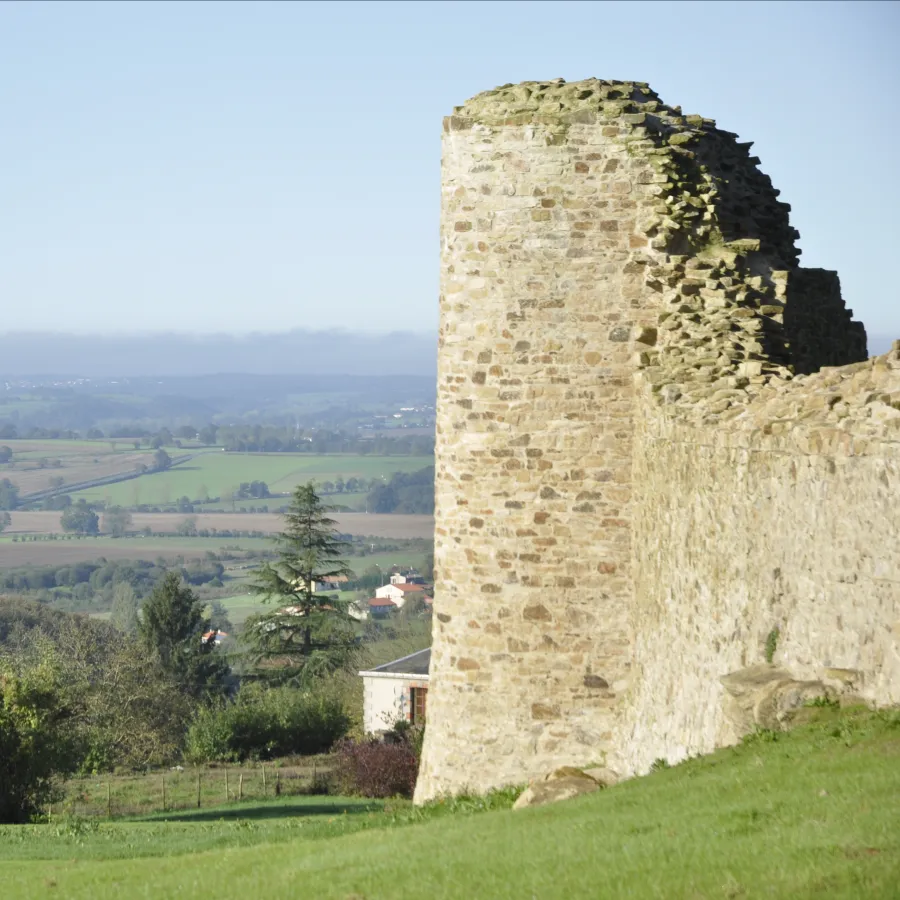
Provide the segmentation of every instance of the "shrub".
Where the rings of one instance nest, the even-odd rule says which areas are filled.
[[[269,759],[290,754],[309,755],[327,751],[348,732],[350,721],[340,701],[324,694],[301,691],[288,687],[268,689],[250,686],[242,690],[235,701],[200,708],[187,734],[185,756],[190,762],[227,761],[243,761],[249,759]]]
[[[766,662],[770,664],[773,662],[774,656],[777,650],[779,635],[780,637],[780,629],[776,625],[768,634],[765,642],[764,655]]]
[[[386,743],[373,738],[363,741],[343,741],[338,748],[334,778],[342,793],[372,798],[412,797],[415,788],[418,770],[418,759],[411,745],[405,741]]]

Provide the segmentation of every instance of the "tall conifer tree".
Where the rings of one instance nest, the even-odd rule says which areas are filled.
[[[315,589],[321,584],[354,574],[342,557],[348,546],[337,534],[335,521],[327,516],[334,509],[323,504],[311,482],[296,488],[285,517],[286,529],[274,537],[277,548],[277,560],[273,563],[266,562],[258,572],[253,589],[264,601],[278,603],[278,610],[248,620],[246,634],[256,664],[275,680],[307,681],[343,668],[350,668],[356,658],[357,638],[353,620],[349,614],[349,602],[329,593]]]

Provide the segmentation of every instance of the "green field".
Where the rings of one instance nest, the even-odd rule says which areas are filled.
[[[75,821],[3,828],[0,834],[0,876],[4,900],[50,896],[96,900],[133,897],[224,898],[321,898],[325,900],[390,900],[427,895],[430,900],[499,900],[592,898],[643,900],[793,898],[897,898],[900,875],[900,714],[822,710],[816,721],[789,734],[759,733],[740,745],[578,799],[524,811],[509,811],[510,795],[483,801],[440,802],[418,810],[403,802],[377,803],[322,797],[261,802],[120,822]]]
[[[257,480],[266,482],[273,493],[291,491],[297,484],[310,480],[320,482],[357,477],[389,479],[395,472],[411,472],[433,464],[433,456],[383,457],[335,454],[331,455],[230,453],[212,451],[203,453],[191,461],[163,472],[147,474],[137,479],[84,490],[72,495],[92,501],[102,501],[108,504],[128,506],[169,504],[184,496],[194,500],[205,490],[208,496],[226,498],[243,482]],[[239,500],[238,505],[260,505],[267,501]],[[340,495],[336,495],[331,502],[340,502]]]

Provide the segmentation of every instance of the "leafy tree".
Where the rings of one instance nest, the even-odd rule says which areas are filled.
[[[245,635],[257,664],[266,663],[269,675],[305,681],[350,666],[355,662],[357,645],[353,620],[349,614],[349,601],[314,591],[315,583],[353,574],[342,557],[348,545],[338,538],[334,521],[326,515],[332,508],[323,505],[311,481],[295,489],[285,517],[286,529],[274,537],[277,559],[274,563],[266,562],[258,572],[252,589],[265,601],[275,601],[281,607],[274,612],[251,618],[246,625]]]
[[[218,430],[217,426],[211,424],[206,426],[199,431],[199,438],[201,442],[206,445],[212,445],[216,443],[216,438]]]
[[[17,485],[13,484],[7,477],[0,480],[0,510],[13,510],[17,507],[19,490]]]
[[[203,637],[207,624],[203,616],[203,605],[189,588],[183,585],[178,574],[169,571],[147,599],[142,608],[138,633],[141,643],[157,660],[163,671],[170,675],[186,694],[195,698],[222,692],[228,668],[226,662],[216,654],[213,641],[204,642]]]
[[[132,635],[136,633],[139,625],[138,606],[138,600],[133,587],[127,582],[119,582],[114,589],[110,620],[111,624],[126,634]]]
[[[60,705],[68,715],[64,736],[73,750],[75,759],[66,759],[68,770],[75,766],[84,773],[108,770],[117,765],[140,767],[167,763],[179,753],[193,704],[159,665],[154,665],[137,641],[105,622],[48,609],[45,605],[24,600],[0,600],[0,651],[17,671],[47,679],[47,684],[55,685]]]
[[[11,461],[13,454],[12,450],[8,445],[0,446],[0,463],[7,463]]]
[[[421,574],[426,582],[434,582],[434,551],[432,550],[426,554],[424,563]]]
[[[104,512],[102,523],[102,530],[117,537],[125,535],[131,527],[133,519],[130,512],[120,506],[114,506]]]
[[[177,429],[176,434],[179,437],[183,439],[190,440],[194,439],[198,433],[196,427],[189,425],[185,425]]]
[[[209,621],[210,628],[230,634],[234,627],[228,615],[228,611],[224,605],[220,600],[214,599],[207,608],[205,612]]]
[[[434,513],[434,467],[430,466],[412,473],[399,472],[394,474],[389,482],[375,487],[370,493],[368,499],[368,507],[370,511],[378,513]]]
[[[99,519],[96,513],[89,507],[84,499],[79,499],[76,503],[65,510],[62,515],[60,521],[63,531],[84,534],[97,534],[99,530]]]
[[[171,458],[167,452],[159,446],[153,456],[154,464],[154,468],[157,470],[164,470],[170,467],[172,463]]]
[[[179,523],[176,530],[179,535],[187,537],[196,536],[197,532],[197,519],[193,516],[188,516]]]
[[[54,776],[74,770],[77,763],[77,754],[70,721],[70,712],[63,695],[59,673],[46,663],[20,672],[5,659],[0,668],[0,823],[25,823],[36,815],[51,796]]]
[[[8,512],[4,511],[0,513],[0,533],[2,533],[5,529],[11,525],[11,518]]]

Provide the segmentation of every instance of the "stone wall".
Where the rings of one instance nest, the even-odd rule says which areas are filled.
[[[648,415],[636,444],[635,599],[632,607],[633,677],[616,743],[616,767],[623,772],[645,772],[657,757],[674,761],[733,741],[740,736],[726,714],[721,676],[765,661],[767,638],[776,647],[773,661],[799,679],[820,680],[879,704],[900,704],[900,432],[900,343],[891,355],[765,389],[734,421],[703,429],[666,416]]]
[[[759,635],[781,617],[785,660],[810,667],[831,638],[803,636],[818,618],[798,609],[811,601],[803,579],[820,570],[821,556],[846,554],[837,510],[857,497],[857,521],[878,498],[882,475],[895,489],[888,403],[881,401],[874,418],[858,403],[835,426],[844,435],[874,428],[867,460],[843,467],[827,494],[818,467],[838,464],[836,452],[815,449],[846,401],[820,408],[816,399],[825,384],[799,374],[865,358],[865,332],[844,307],[835,274],[800,269],[788,209],[745,145],[707,120],[664,105],[645,84],[591,81],[511,84],[471,99],[444,122],[441,240],[442,266],[436,477],[436,615],[427,734],[417,798],[522,781],[562,764],[584,765],[614,758],[629,772],[660,755],[676,755],[725,738],[715,708],[722,690],[716,678],[759,650]],[[814,449],[786,448],[778,434],[780,409],[795,410]],[[784,607],[774,611],[759,585],[778,568]],[[842,616],[842,647],[862,635],[859,617],[833,612],[821,624]],[[729,548],[747,529],[757,536],[744,548],[741,569]],[[813,524],[805,564],[786,565]],[[886,362],[876,375],[889,387],[897,372]],[[835,504],[832,518],[808,507],[817,500]],[[812,595],[827,593],[834,568],[827,569]],[[887,602],[877,608],[880,626],[893,614]],[[832,595],[835,610],[849,601],[839,590]],[[848,572],[861,560],[847,556]],[[883,563],[896,573],[896,557]]]

